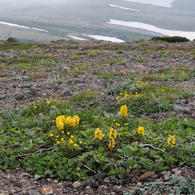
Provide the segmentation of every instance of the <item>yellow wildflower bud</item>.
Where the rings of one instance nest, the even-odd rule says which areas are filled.
[[[137,133],[138,132],[140,134],[144,134],[145,129],[143,128],[145,127],[138,127]]]
[[[51,138],[53,135],[54,134],[50,134]]]
[[[114,140],[116,138],[117,134],[117,130],[112,128],[110,128],[109,131],[109,138],[110,140]]]
[[[112,148],[110,149],[114,148],[114,147],[116,143],[114,140],[110,140],[109,143],[109,148]]]
[[[171,148],[174,146],[176,141],[175,140],[175,135],[173,136],[169,135],[169,137],[167,139],[168,146],[169,144]]]

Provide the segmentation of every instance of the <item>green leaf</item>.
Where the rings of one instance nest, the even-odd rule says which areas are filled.
[[[133,167],[135,162],[133,161],[135,160],[129,159],[128,162],[129,166]]]

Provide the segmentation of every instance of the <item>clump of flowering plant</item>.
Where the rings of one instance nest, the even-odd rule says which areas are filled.
[[[112,149],[114,148],[116,144],[115,140],[117,136],[117,130],[112,128],[110,128],[109,131],[109,145],[108,145],[110,149],[110,156],[112,153]]]
[[[167,139],[167,143],[171,148],[175,145],[176,141],[175,139],[175,135],[171,136],[170,134]]]
[[[97,128],[94,133],[95,135],[95,137],[98,141],[98,145],[99,147],[99,143],[101,139],[106,135],[102,133],[102,130],[98,129],[100,128]]]
[[[120,111],[121,119],[125,119],[125,118],[127,115],[127,106],[125,105],[120,107]]]
[[[100,128],[97,128],[94,133],[95,134],[95,138],[99,139],[97,140],[99,141],[106,135],[102,133],[102,130],[98,129]]]
[[[60,115],[62,116],[58,116],[56,119],[56,125],[57,127],[60,131],[64,129],[64,126],[71,127],[75,127],[79,125],[79,123],[80,119],[78,115],[74,115],[73,117],[69,116],[66,117],[65,115]]]
[[[142,135],[143,135],[145,131],[144,127],[139,126],[137,132]]]

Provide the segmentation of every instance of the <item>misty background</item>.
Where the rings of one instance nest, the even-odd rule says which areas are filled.
[[[137,22],[141,24],[147,24],[152,25],[158,28],[174,31],[190,31],[195,40],[195,0],[143,0],[130,0],[50,0],[0,0],[0,39],[5,40],[10,36],[15,37],[21,41],[27,42],[42,41],[48,41],[62,39],[68,39],[71,37],[77,39],[89,39],[96,35],[104,37],[113,37],[123,41],[132,41],[136,39],[149,39],[153,36],[164,36],[163,34],[146,29],[114,24],[110,22],[111,20],[133,22]],[[152,1],[161,3],[161,5],[153,5]],[[169,1],[171,6],[167,6]]]

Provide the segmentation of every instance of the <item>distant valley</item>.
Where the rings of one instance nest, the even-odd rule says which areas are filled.
[[[2,0],[0,3],[0,39],[6,40],[10,36],[13,36],[24,42],[48,41],[60,39],[70,39],[87,40],[92,38],[97,39],[109,40],[114,42],[131,41],[138,39],[149,39],[153,36],[175,35],[184,36],[192,40],[195,39],[195,2],[192,0],[164,0],[162,5],[162,1],[152,0],[101,0],[97,1],[93,0],[83,0],[79,1],[73,0],[50,0],[46,1],[40,0],[16,0],[8,1]],[[129,25],[135,22],[141,26]],[[119,21],[120,24],[115,23],[111,21]]]

